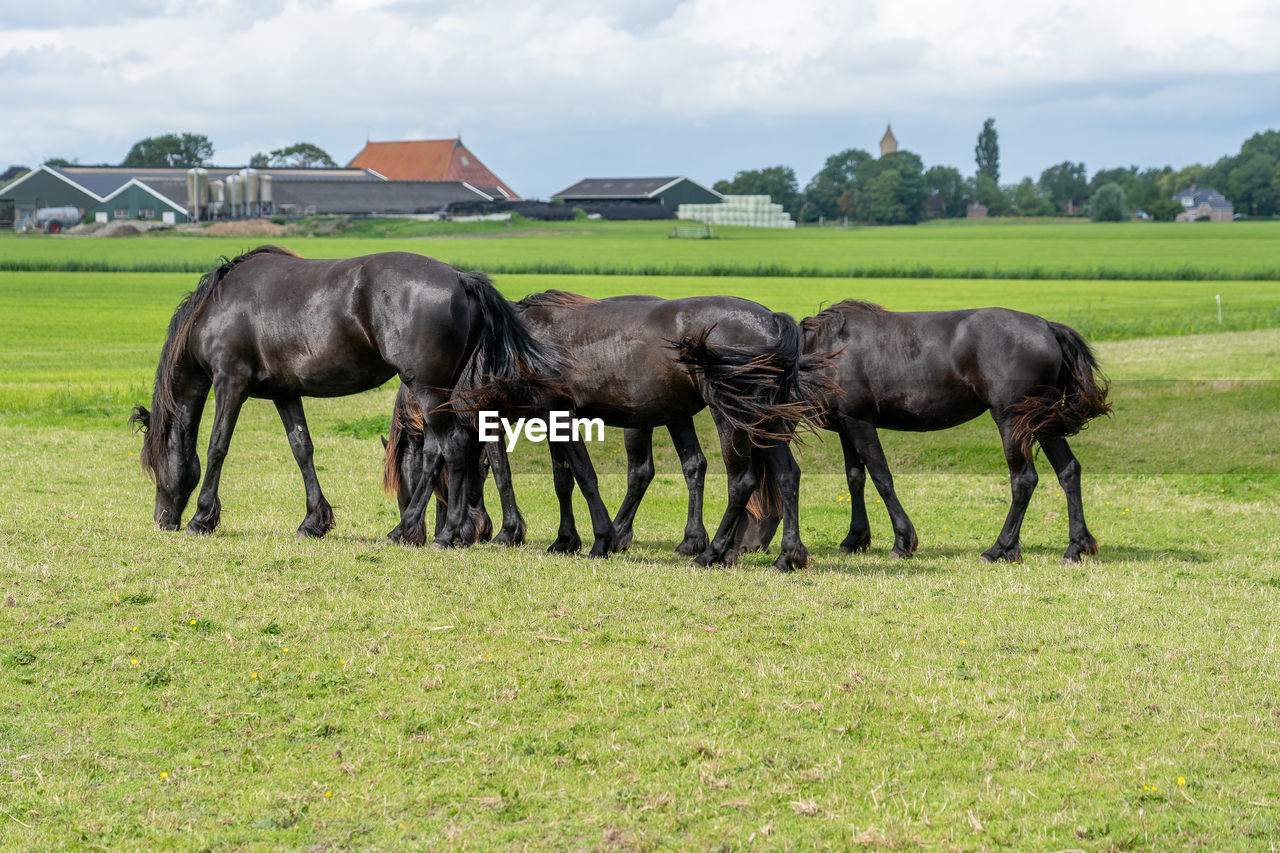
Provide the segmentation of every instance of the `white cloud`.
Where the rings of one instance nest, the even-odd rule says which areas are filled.
[[[632,147],[637,133],[757,123],[762,132],[801,125],[813,133],[854,123],[976,127],[987,114],[1014,125],[1020,112],[1044,116],[1047,104],[1102,113],[1129,125],[1184,108],[1205,116],[1205,102],[1255,116],[1278,98],[1261,84],[1280,74],[1280,16],[1268,2],[1114,2],[1032,3],[1002,0],[968,3],[915,0],[682,0],[591,2],[584,0],[478,0],[467,4],[386,0],[281,0],[273,4],[236,0],[199,4],[148,2],[83,5],[83,14],[61,16],[55,29],[44,16],[0,12],[0,78],[6,119],[0,126],[0,164],[61,156],[114,163],[142,136],[174,131],[204,132],[216,143],[219,161],[243,160],[254,152],[300,140],[315,141],[340,160],[352,156],[365,138],[466,135],[502,141],[507,150],[564,137],[566,127],[614,128],[620,151]],[[577,172],[571,160],[567,173],[546,179],[556,190]],[[723,174],[757,164],[730,162]]]

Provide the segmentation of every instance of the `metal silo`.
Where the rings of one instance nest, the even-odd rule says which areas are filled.
[[[196,221],[201,220],[201,213],[206,207],[208,195],[208,173],[206,169],[200,168],[191,168],[187,173],[188,208]]]
[[[263,213],[274,213],[273,188],[272,190],[273,177],[268,174],[263,174],[259,176],[259,196],[261,207]]]
[[[259,176],[257,170],[252,168],[244,168],[240,171],[244,180],[245,194],[246,215],[251,215],[257,212],[260,197],[259,192]]]

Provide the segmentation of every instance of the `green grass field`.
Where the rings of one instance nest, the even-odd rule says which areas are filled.
[[[1004,303],[1088,329],[1111,378],[1117,413],[1072,441],[1084,465],[1086,514],[1103,551],[1083,566],[1058,566],[1066,542],[1064,501],[1047,464],[1024,524],[1024,564],[978,564],[1007,510],[1008,480],[989,418],[940,434],[884,434],[900,494],[922,537],[914,560],[888,560],[891,533],[883,508],[870,496],[874,543],[868,555],[839,556],[849,512],[836,441],[810,438],[803,447],[802,533],[813,554],[810,568],[783,577],[759,554],[730,569],[698,570],[671,553],[683,525],[685,489],[669,439],[658,437],[658,475],[640,512],[633,550],[605,561],[544,556],[556,522],[544,447],[520,447],[514,469],[531,543],[514,552],[486,545],[448,554],[404,549],[384,541],[396,518],[394,499],[380,493],[380,441],[394,387],[308,405],[321,479],[340,525],[322,542],[292,538],[303,513],[301,483],[273,408],[260,400],[246,406],[223,474],[223,527],[209,539],[157,532],[150,523],[153,489],[137,466],[138,438],[123,424],[131,404],[145,400],[168,315],[194,275],[7,272],[0,283],[0,849],[416,849],[426,847],[670,848],[1265,849],[1280,835],[1280,660],[1275,615],[1280,604],[1280,316],[1275,282],[955,281],[497,275],[508,296],[556,286],[590,294],[736,292],[799,315],[851,295],[907,310]],[[610,509],[626,487],[618,432],[592,451]],[[698,424],[710,462],[706,520],[718,520],[725,486],[707,419]],[[770,234],[789,263],[798,262],[810,238],[798,231],[794,245]],[[946,239],[987,239],[986,229],[955,227]],[[0,239],[0,254],[16,246],[82,243]],[[198,242],[158,238],[110,244],[144,246]],[[1223,295],[1224,325],[1218,327],[1213,295]]]
[[[1095,223],[995,224],[983,227],[959,224],[866,229],[806,228],[788,231],[734,227],[717,228],[715,240],[671,239],[671,222],[573,222],[518,225],[425,223],[419,227],[424,236],[375,239],[359,236],[373,226],[357,228],[354,236],[254,238],[244,237],[186,237],[168,233],[124,239],[6,235],[0,238],[0,271],[205,271],[220,254],[234,255],[262,242],[279,242],[308,257],[345,257],[392,249],[422,252],[463,266],[501,273],[653,274],[891,278],[926,278],[1280,280],[1280,259],[1275,255],[1280,223]]]

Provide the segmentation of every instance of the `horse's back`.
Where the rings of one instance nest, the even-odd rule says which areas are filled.
[[[990,409],[1005,407],[1007,398],[1023,392],[1028,385],[1051,383],[1056,375],[1052,333],[1045,319],[1001,307],[943,311],[893,312],[874,306],[857,303],[836,308],[843,310],[840,325],[811,324],[807,351],[844,349],[835,360],[836,380],[846,394],[839,406],[848,414],[897,430],[936,430],[958,425]]]
[[[193,335],[193,351],[211,373],[238,372],[245,376],[253,395],[341,396],[374,387],[393,376],[449,361],[448,370],[453,372],[455,358],[446,359],[474,330],[458,271],[447,264],[413,253],[396,252],[341,259],[306,259],[291,255],[271,253],[248,258],[227,275],[217,299],[209,302]]]

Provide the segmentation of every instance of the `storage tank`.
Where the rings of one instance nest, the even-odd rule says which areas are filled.
[[[257,170],[252,168],[246,168],[241,170],[241,175],[244,181],[244,200],[246,205],[250,208],[256,207],[260,199],[259,190],[259,176]]]
[[[259,176],[259,197],[262,208],[264,212],[274,212],[273,192],[272,185],[273,179],[271,175],[267,174],[263,174]]]
[[[206,208],[208,197],[208,186],[209,182],[207,170],[202,168],[191,168],[187,173],[188,208],[196,220],[201,219],[201,211]]]
[[[240,209],[244,204],[244,179],[239,175],[229,175],[226,180],[226,186],[227,200],[231,209],[231,215],[234,217],[240,215],[241,211]]]
[[[226,185],[224,180],[215,179],[209,182],[209,199],[210,203],[225,203],[226,199]]]

